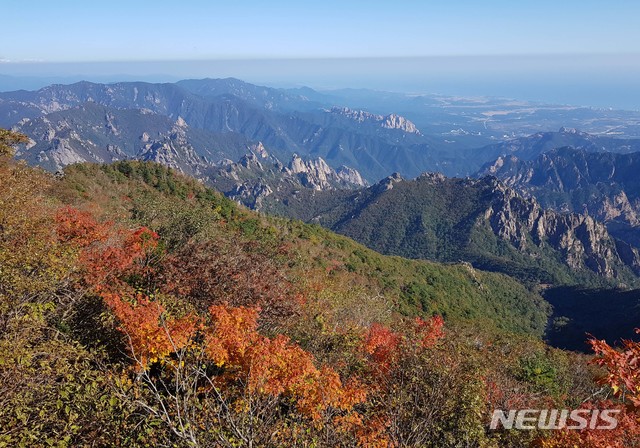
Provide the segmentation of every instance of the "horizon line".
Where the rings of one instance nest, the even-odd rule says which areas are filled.
[[[245,56],[232,57],[230,56],[216,57],[190,58],[144,59],[106,59],[100,60],[96,59],[84,60],[36,60],[32,59],[16,60],[0,58],[0,65],[11,65],[22,64],[26,65],[49,64],[91,64],[114,63],[155,63],[178,62],[238,62],[249,61],[253,62],[266,61],[320,61],[333,60],[337,61],[344,60],[399,60],[422,59],[463,59],[486,58],[524,58],[555,57],[622,57],[627,56],[640,57],[640,51],[632,52],[569,52],[531,53],[506,53],[458,54],[410,55],[392,55],[370,56],[363,55],[345,56]]]

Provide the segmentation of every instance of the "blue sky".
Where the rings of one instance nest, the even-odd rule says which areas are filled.
[[[520,0],[370,1],[241,1],[156,1],[29,0],[3,0],[0,57],[3,61],[113,61],[239,59],[476,55],[591,53],[612,54],[640,52],[640,2],[633,0],[555,0],[524,1]]]
[[[234,77],[258,84],[285,87],[305,85],[320,89],[359,87],[406,92],[502,96],[567,104],[640,109],[640,1],[636,0],[395,0],[324,0],[318,1],[250,0],[148,0],[2,0],[0,36],[0,89],[35,89],[54,82],[67,83],[83,80],[110,82],[129,80],[168,82],[186,78]]]

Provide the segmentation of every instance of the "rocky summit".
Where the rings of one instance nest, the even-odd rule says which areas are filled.
[[[640,179],[637,174],[640,170],[640,153],[618,154],[606,152],[590,152],[583,149],[565,147],[546,152],[532,160],[523,160],[515,156],[500,157],[494,162],[485,166],[479,175],[490,174],[499,178],[507,185],[528,196],[535,197],[543,207],[561,211],[570,211],[585,213],[606,224],[612,234],[619,238],[636,245],[640,242],[636,230],[640,229]]]
[[[329,191],[317,194],[302,193],[287,203],[288,207],[280,210],[289,216],[321,224],[384,253],[409,257],[451,262],[467,260],[477,267],[511,273],[523,279],[552,283],[581,281],[634,283],[640,267],[638,250],[611,236],[605,225],[588,215],[544,209],[536,199],[525,197],[496,178],[466,179],[447,178],[439,174],[425,174],[414,180],[404,180],[397,173],[368,188],[355,191]]]
[[[279,202],[301,190],[324,191],[339,189],[353,189],[368,186],[357,170],[344,166],[334,170],[321,158],[306,160],[295,154],[288,163],[284,164],[263,150],[257,154],[253,151],[242,157],[237,163],[225,162],[216,167],[208,169],[205,181],[223,193],[228,197],[252,209],[262,210],[266,202]],[[263,148],[260,144],[257,149]]]

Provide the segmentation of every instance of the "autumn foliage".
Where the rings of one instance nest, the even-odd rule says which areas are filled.
[[[628,412],[626,408],[622,405],[607,401],[591,402],[585,403],[581,405],[581,409],[594,409],[598,410],[609,409],[619,410],[621,412],[616,415],[617,425],[615,429],[604,430],[587,428],[580,431],[564,429],[554,431],[551,436],[537,440],[535,446],[541,448],[562,448],[569,447],[592,448],[629,448],[638,446],[640,438],[640,426],[638,422],[638,415],[633,412]]]
[[[400,342],[400,336],[387,327],[378,323],[374,323],[367,332],[365,339],[364,350],[371,358],[373,362],[383,370],[388,370],[395,359]]]
[[[427,320],[417,316],[409,327],[409,335],[402,335],[379,323],[374,323],[367,332],[364,339],[364,350],[370,358],[376,368],[386,372],[394,363],[398,361],[398,357],[407,348],[402,346],[410,345],[420,350],[433,347],[438,341],[444,337],[444,321],[441,316],[435,316]]]
[[[209,309],[213,324],[204,331],[206,335],[206,351],[211,361],[220,367],[226,367],[226,373],[220,380],[225,381],[229,376],[232,381],[239,378],[245,381],[248,392],[277,396],[284,395],[295,399],[298,410],[303,414],[319,421],[327,407],[348,410],[365,398],[365,392],[355,386],[345,387],[335,371],[325,366],[319,369],[314,364],[313,357],[283,335],[270,338],[260,335],[257,330],[258,310],[241,307],[232,309],[223,305],[214,305]]]
[[[610,386],[616,396],[622,397],[635,407],[640,409],[640,343],[627,340],[623,341],[623,347],[619,350],[615,349],[602,340],[592,338],[588,341],[597,356],[594,361],[598,365],[605,368],[607,372],[605,377],[601,379],[601,383]],[[640,333],[640,329],[636,329],[636,333]]]
[[[194,336],[198,325],[198,319],[192,315],[188,315],[181,318],[167,318],[165,309],[159,302],[151,300],[143,295],[139,295],[133,300],[133,304],[124,300],[117,294],[105,292],[101,295],[120,322],[120,330],[127,336],[131,349],[132,354],[141,368],[145,368],[151,363],[162,361],[167,358],[170,354],[183,349],[188,345]]]
[[[622,403],[615,403],[609,400],[583,403],[581,409],[615,409],[619,411],[617,415],[617,428],[610,430],[602,430],[586,428],[579,431],[562,430],[554,432],[551,436],[538,440],[536,446],[543,448],[556,448],[576,446],[588,448],[626,448],[640,445],[640,343],[624,339],[621,349],[612,348],[606,341],[591,337],[588,342],[596,355],[592,363],[604,368],[606,373],[599,379],[598,383],[612,390],[614,396],[620,398]]]
[[[424,308],[422,317],[397,312],[389,289],[375,289],[362,272],[354,273],[349,258],[341,255],[343,239],[318,244],[317,233],[298,241],[291,228],[300,225],[270,220],[267,225],[192,181],[180,180],[163,167],[122,163],[113,177],[103,177],[104,187],[59,180],[0,160],[0,416],[0,446],[159,446],[516,447],[638,447],[638,406],[640,402],[640,344],[627,341],[618,349],[593,338],[596,365],[587,366],[588,357],[552,349],[539,340],[468,322],[445,320]],[[573,408],[577,406],[621,409],[618,428],[611,431],[492,431],[487,428],[493,409]],[[372,267],[383,281],[400,281],[384,276],[384,265]],[[86,168],[89,179],[110,168]],[[591,372],[600,370],[600,383],[593,382]],[[54,196],[49,190],[63,189]]]
[[[84,248],[97,242],[103,241],[107,238],[110,225],[109,223],[102,224],[98,223],[91,213],[86,211],[82,211],[69,206],[64,206],[57,211],[55,218],[57,226],[56,229],[57,235],[60,242],[78,246]]]
[[[124,335],[134,361],[134,370],[145,371],[155,364],[173,364],[177,353],[188,351],[204,353],[203,361],[215,366],[217,373],[211,377],[212,385],[221,390],[239,385],[244,389],[243,395],[280,397],[293,401],[298,413],[320,423],[328,409],[350,413],[354,405],[364,401],[367,393],[354,381],[345,386],[337,372],[326,366],[316,367],[313,356],[282,334],[270,338],[258,332],[259,308],[222,304],[210,305],[207,315],[199,315],[192,311],[179,316],[169,313],[160,298],[152,298],[152,291],[141,291],[131,280],[154,272],[155,267],[149,264],[149,257],[158,247],[158,235],[147,228],[124,231],[97,224],[89,214],[67,207],[57,217],[59,239],[83,247],[81,258],[85,264],[84,280],[99,294],[118,320],[118,328]],[[163,296],[163,300],[171,302],[171,297]]]

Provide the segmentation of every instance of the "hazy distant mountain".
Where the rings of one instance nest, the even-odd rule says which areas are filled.
[[[547,152],[532,160],[522,160],[515,156],[500,157],[493,163],[486,166],[478,175],[492,174],[496,176],[508,185],[536,198],[543,206],[561,210],[586,213],[607,224],[610,232],[618,237],[634,244],[640,246],[640,153],[616,154],[605,152],[589,152],[583,149],[565,148]]]
[[[313,158],[321,157],[335,168],[345,165],[355,167],[368,179],[378,179],[395,170],[416,174],[432,165],[428,149],[428,141],[407,118],[392,114],[383,116],[340,108],[320,107],[305,97],[279,90],[255,86],[233,79],[219,80],[191,80],[173,84],[119,83],[106,85],[84,82],[68,85],[53,85],[34,92],[20,91],[0,94],[0,126],[13,126],[25,118],[33,119],[93,103],[115,109],[133,109],[167,117],[175,121],[181,118],[190,128],[217,133],[236,133],[251,141],[260,141],[278,158],[287,160],[295,153]],[[238,151],[225,156],[236,160]],[[139,128],[134,132],[140,135],[147,129]],[[79,139],[85,138],[79,130]]]
[[[634,273],[640,274],[640,256],[638,250],[612,238],[604,225],[589,216],[545,210],[534,200],[525,198],[494,178],[470,179],[453,179],[435,174],[426,174],[410,181],[394,175],[369,188],[353,192],[303,192],[271,210],[310,222],[315,222],[348,236],[382,253],[451,262],[468,261],[480,268],[505,272],[522,279],[553,283],[592,282],[596,276],[621,283],[637,281]]]
[[[218,79],[191,79],[178,81],[176,85],[196,95],[206,98],[213,98],[225,95],[231,95],[240,98],[253,105],[264,109],[280,111],[305,110],[316,109],[327,102],[313,100],[311,96],[304,95],[305,91],[296,92],[292,90],[287,91],[251,84],[234,78]],[[325,100],[324,96],[310,89],[305,89],[318,99]]]
[[[93,103],[85,103],[80,106],[50,113],[38,118],[21,120],[14,129],[29,136],[32,141],[16,154],[30,163],[55,171],[73,163],[82,162],[109,162],[126,159],[153,160],[175,168],[183,172],[198,177],[215,161],[225,157],[243,155],[250,147],[252,143],[239,134],[226,134],[214,133],[190,127],[180,118],[176,120],[143,110],[110,108]]]
[[[452,176],[469,175],[501,155],[516,154],[525,161],[559,146],[572,146],[594,151],[629,152],[640,149],[639,140],[596,136],[568,129],[502,141],[529,129],[564,119],[592,128],[595,121],[609,128],[626,129],[639,119],[635,115],[565,107],[537,106],[503,100],[453,98],[435,95],[410,95],[360,90],[344,90],[325,93],[306,88],[284,90],[253,85],[233,78],[222,79],[185,80],[174,83],[123,82],[110,84],[84,82],[68,85],[52,85],[39,90],[0,93],[0,127],[14,127],[28,133],[32,129],[24,124],[24,119],[37,120],[52,114],[73,110],[76,140],[85,142],[66,147],[66,154],[55,162],[42,162],[44,166],[51,167],[74,160],[111,160],[114,156],[107,145],[118,146],[126,153],[133,143],[98,137],[90,130],[97,122],[90,104],[121,111],[163,117],[173,123],[181,119],[189,130],[185,138],[197,155],[213,163],[225,158],[235,160],[246,153],[247,144],[262,143],[278,160],[289,160],[295,153],[306,159],[321,158],[335,170],[344,165],[357,169],[366,180],[372,183],[396,171],[407,177],[414,177],[425,171],[437,171]],[[143,121],[135,117],[128,133],[138,138],[144,134],[155,136],[154,118],[146,117]],[[221,144],[220,134],[232,136],[221,141],[238,142],[237,146]],[[219,134],[208,144],[198,136]],[[82,126],[82,111],[87,111],[86,126]],[[37,158],[30,158],[31,163],[40,163]],[[154,154],[155,159],[162,160],[162,155]],[[78,154],[73,154],[73,147],[78,147]],[[168,132],[170,127],[161,125]]]
[[[550,132],[538,133],[525,137],[518,138],[472,150],[465,154],[469,161],[469,165],[480,164],[477,169],[487,162],[492,162],[499,157],[512,155],[521,160],[532,160],[544,153],[562,147],[570,147],[590,152],[629,153],[640,151],[640,139],[629,139],[607,136],[593,135],[570,128],[562,128],[557,132]]]
[[[353,109],[360,109],[379,114],[394,112],[411,120],[423,133],[433,139],[432,146],[448,151],[454,151],[478,148],[536,134],[541,134],[561,128],[576,128],[588,134],[623,139],[640,139],[640,112],[583,107],[522,101],[505,98],[451,96],[435,94],[409,94],[385,92],[363,89],[344,89],[321,93],[332,98],[333,103]],[[445,166],[448,175],[468,174],[463,172],[454,173],[449,166]],[[559,147],[570,144],[557,142]],[[488,161],[496,159],[492,156]]]

